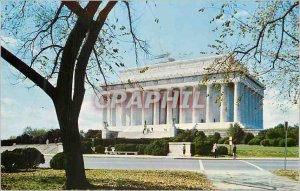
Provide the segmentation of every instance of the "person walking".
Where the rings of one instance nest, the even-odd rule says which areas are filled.
[[[235,144],[233,146],[233,159],[236,159],[237,152],[237,148]]]
[[[185,144],[183,144],[183,156],[185,156],[186,150]]]
[[[217,143],[214,143],[212,151],[213,153],[215,158],[217,158]]]

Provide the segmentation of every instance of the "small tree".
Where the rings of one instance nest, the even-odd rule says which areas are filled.
[[[227,131],[227,135],[232,137],[232,140],[234,144],[238,144],[242,142],[243,139],[245,134],[243,130],[238,123],[234,123],[236,124],[230,126],[230,127]]]

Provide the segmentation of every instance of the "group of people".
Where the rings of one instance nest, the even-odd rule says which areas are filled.
[[[217,158],[217,153],[218,155],[217,150],[218,148],[217,143],[214,143],[212,150],[212,154],[213,153],[215,158]],[[233,148],[232,152],[233,156],[233,159],[236,159],[237,155],[237,149],[236,144],[233,144]]]

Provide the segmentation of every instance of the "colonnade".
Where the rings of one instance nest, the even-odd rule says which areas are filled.
[[[111,126],[123,127],[143,125],[145,120],[148,125],[172,124],[174,119],[176,124],[189,123],[193,124],[200,123],[212,123],[237,122],[248,128],[262,128],[263,124],[263,111],[262,104],[263,96],[256,92],[251,88],[240,82],[236,82],[234,83],[224,83],[195,86],[195,85],[180,87],[173,87],[157,90],[145,90],[141,92],[142,102],[142,107],[138,109],[137,105],[132,105],[128,108],[126,107],[133,93],[134,92],[127,92],[127,99],[122,103],[117,104],[115,108],[110,107],[110,100],[108,100],[108,107],[103,109],[103,122],[107,122]],[[150,91],[159,91],[161,98],[159,102],[150,103],[148,108],[145,108],[145,99]],[[184,102],[185,91],[191,91],[189,98]],[[163,99],[167,99],[165,107],[162,107]],[[186,103],[189,107],[185,108],[179,106]],[[196,102],[198,106],[193,108],[193,102]],[[175,97],[175,91],[179,92],[179,96]],[[196,91],[199,94],[199,98],[195,98]]]

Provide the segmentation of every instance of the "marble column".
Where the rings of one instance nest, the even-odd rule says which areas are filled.
[[[241,99],[241,83],[239,82],[235,82],[234,85],[234,122],[241,122],[241,107],[240,103]]]
[[[206,100],[207,98],[206,103],[206,123],[212,123],[213,121],[213,107],[212,109],[213,105],[213,97],[212,93],[213,93],[212,87],[213,89],[213,84],[207,84],[207,95]]]
[[[172,112],[172,106],[173,100],[172,96],[173,98],[172,93],[172,89],[170,88],[171,89],[167,89],[167,121],[166,119],[167,123],[168,124],[172,124],[173,121],[172,120],[173,117]]]
[[[258,111],[260,111],[259,115],[260,121],[260,128],[263,128],[263,96],[260,96],[260,110]]]
[[[142,123],[141,125],[144,125],[145,121],[145,99],[146,95],[145,91],[142,91],[141,94],[142,107],[141,110],[142,114],[141,112],[142,117],[142,121],[141,119]]]
[[[158,125],[159,123],[159,119],[160,111],[159,113],[160,109],[160,101],[156,101],[158,102],[154,102],[154,106],[152,107],[154,107],[153,116],[153,123],[154,125]]]
[[[255,91],[251,90],[250,95],[250,105],[251,103],[250,108],[251,109],[250,116],[250,121],[251,119],[250,123],[250,127],[253,128],[254,124],[254,111],[255,113],[254,108],[254,104],[255,106],[254,99],[254,92]]]
[[[129,92],[127,92],[127,98],[125,102],[126,104],[125,103],[126,107],[126,115],[125,113],[126,117],[126,126],[130,126],[131,124],[131,108],[128,104],[130,101],[131,97],[131,93]]]
[[[183,108],[180,106],[182,106],[183,98],[183,87],[180,87],[179,103],[179,123],[184,123],[184,117]]]
[[[256,116],[255,114],[256,118],[255,120],[256,124],[256,128],[260,127],[259,126],[259,111],[260,107],[259,100],[259,95],[257,92],[255,96],[256,110]]]
[[[111,100],[110,95],[111,94],[107,93],[107,122],[109,126],[112,125],[111,120]]]
[[[221,85],[221,93],[222,97],[221,104],[220,113],[221,111],[220,118],[220,122],[227,122],[229,121],[228,102],[229,102],[228,97],[228,89],[227,84],[223,83]]]
[[[192,123],[196,123],[197,121],[197,113],[196,109],[193,104],[192,105]],[[198,87],[194,86],[192,88],[193,95],[192,93],[193,97],[192,95],[192,103],[194,102],[194,98],[195,100],[196,98],[195,94],[196,95],[197,88]]]
[[[247,114],[246,124],[249,126],[251,123],[251,117],[250,119],[251,113],[251,88],[250,90],[248,86],[247,91],[247,105],[246,103],[247,110],[246,114]]]
[[[137,116],[135,114],[137,107],[136,105],[131,104],[130,109],[131,107],[131,117],[130,122],[131,120],[131,126],[137,125],[136,124],[135,116]],[[133,91],[131,95],[133,96],[133,92],[134,93]]]

